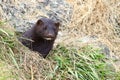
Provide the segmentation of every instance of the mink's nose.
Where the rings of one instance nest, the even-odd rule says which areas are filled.
[[[49,38],[54,38],[56,36],[54,34],[50,33],[46,36]]]

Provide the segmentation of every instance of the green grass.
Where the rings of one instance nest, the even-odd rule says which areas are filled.
[[[52,80],[67,80],[65,79],[72,80],[105,80],[107,79],[114,80],[115,77],[114,76],[115,72],[113,72],[113,68],[110,69],[106,61],[106,59],[104,55],[103,55],[99,49],[95,49],[89,46],[84,47],[79,49],[75,49],[71,47],[72,48],[68,48],[64,46],[58,45],[57,48],[54,49],[52,53],[54,54],[51,59],[54,59],[57,63],[55,69],[54,67],[54,71],[52,75],[53,76]],[[49,59],[51,57],[50,55]]]
[[[4,22],[0,22],[0,62],[1,66],[0,64],[1,71],[0,74],[2,74],[4,75],[1,75],[0,80],[8,80],[12,78],[13,78],[13,75],[15,79],[16,78],[16,74],[12,73],[14,72],[14,69],[12,68],[16,67],[14,68],[19,69],[19,67],[17,61],[15,57],[14,51],[17,50],[16,47],[17,44],[15,36],[14,31],[10,30],[8,26],[8,28],[3,26],[4,24]],[[9,67],[8,68],[4,67],[4,65]],[[9,69],[10,66],[13,70]]]
[[[2,27],[3,23],[1,21],[0,24],[0,71],[0,80],[13,80],[15,79],[19,80],[22,76],[22,78],[28,80],[32,79],[39,80],[120,80],[120,76],[119,75],[120,73],[117,73],[115,72],[113,67],[108,65],[107,61],[110,61],[101,53],[100,49],[96,49],[90,46],[86,46],[81,48],[77,48],[77,49],[72,46],[70,47],[61,44],[56,46],[51,52],[53,54],[49,55],[48,59],[45,60],[45,64],[40,60],[44,60],[42,59],[43,58],[39,59],[41,57],[32,56],[28,56],[28,54],[27,53],[25,57],[29,57],[28,58],[24,59],[24,54],[21,53],[19,45],[20,45],[14,33],[14,31],[7,29],[9,28]],[[39,72],[34,73],[34,71],[33,69],[37,70]],[[41,78],[37,75],[42,75],[42,78],[44,79],[38,79]],[[26,64],[24,64],[24,60],[26,60],[27,59],[27,60]],[[34,65],[32,63],[31,65],[31,61],[35,62]],[[21,65],[28,65],[24,67],[22,66]],[[43,67],[38,67],[42,65]],[[38,76],[39,77],[34,77],[34,76]],[[47,67],[48,65],[51,67]],[[49,64],[51,63],[51,65],[50,66]],[[55,67],[51,66],[52,65],[55,65],[53,66]],[[39,58],[38,59],[34,59],[37,58]],[[25,51],[24,53],[26,53]],[[48,64],[47,63],[48,60]],[[33,67],[31,66],[33,65]],[[41,68],[43,69],[40,69]]]
[[[14,57],[14,53],[13,50],[16,50],[16,45],[17,45],[15,37],[14,32],[9,31],[6,29],[6,30],[4,30],[2,28],[0,28],[0,45],[2,45],[0,46],[1,48],[0,48],[0,53],[3,53],[0,55],[0,59],[4,60],[4,61],[11,63],[10,61],[12,61],[16,65],[17,68],[19,68],[17,63]],[[6,54],[6,53],[8,53]],[[8,58],[6,59],[6,58]],[[7,60],[8,59],[8,60]]]

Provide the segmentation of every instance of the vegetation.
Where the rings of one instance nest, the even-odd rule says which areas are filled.
[[[60,46],[60,44],[53,52],[53,53],[57,53],[51,58],[54,59],[57,63],[57,64],[54,70],[55,72],[53,76],[53,80],[57,80],[58,79],[63,80],[67,79],[74,80],[99,80],[114,79],[114,73],[116,73],[111,71],[114,69],[110,68],[112,69],[109,68],[107,62],[106,64],[106,59],[104,55],[101,53],[99,49],[95,49],[90,46],[87,46],[80,49],[79,50],[72,48],[66,49],[68,48],[64,46]]]
[[[64,45],[61,44],[56,46],[53,51],[51,51],[50,57],[49,56],[46,60],[36,55],[31,56],[27,53],[28,49],[25,50],[27,51],[23,53],[20,49],[21,46],[24,47],[18,41],[14,33],[13,29],[9,29],[9,26],[6,30],[6,26],[2,27],[3,24],[1,24],[0,31],[0,54],[1,52],[0,59],[0,70],[1,68],[0,75],[0,80],[18,79],[18,80],[22,78],[23,79],[32,80],[36,79],[35,80],[41,79],[46,80],[52,79],[50,80],[58,80],[56,79],[63,80],[67,80],[65,79],[72,80],[103,80],[110,79],[114,80],[115,78],[119,80],[120,79],[118,73],[116,74],[112,65],[111,64],[112,68],[108,66],[107,61],[110,59],[108,59],[103,55],[99,49],[95,49],[90,46],[86,46],[81,48],[68,47]],[[24,61],[24,57],[27,57],[26,59],[28,60],[26,64],[27,69],[23,66],[21,65],[25,65]],[[43,77],[38,77],[37,75],[41,75]],[[34,64],[34,66],[32,66],[30,61],[32,61],[32,65]],[[26,56],[23,54],[27,52]],[[39,72],[41,73],[39,73],[35,72],[35,70]],[[37,67],[41,65],[43,66],[39,67]],[[35,53],[31,53],[29,54],[34,54]],[[47,65],[50,64],[52,65]],[[49,66],[51,67],[46,67]],[[42,62],[43,61],[45,62]]]
[[[0,60],[0,80],[5,80],[12,79],[12,80],[16,78],[15,75],[12,74],[12,70],[10,65],[6,64],[4,61]]]
[[[68,1],[72,6],[73,4],[73,13],[71,18],[71,22],[64,27],[66,31],[65,32],[65,37],[66,38],[62,37],[61,42],[66,44],[57,43],[59,44],[52,50],[50,55],[45,59],[41,57],[35,52],[33,52],[29,50],[20,43],[19,42],[14,32],[14,31],[9,24],[6,24],[9,22],[1,22],[0,20],[0,80],[120,80],[120,74],[119,65],[115,65],[118,67],[114,67],[112,64],[115,60],[113,61],[109,57],[109,59],[102,53],[100,49],[96,49],[89,45],[80,47],[79,45],[76,45],[75,40],[88,35],[97,36],[100,42],[104,43],[108,46],[109,46],[110,50],[118,56],[119,56],[120,48],[119,30],[120,29],[115,26],[119,26],[119,0],[113,0],[109,1],[105,0],[65,0]],[[116,27],[117,31],[115,29]],[[1,15],[0,18],[1,20]],[[70,43],[73,42],[72,44]],[[71,45],[66,45],[69,44]],[[76,46],[71,46],[74,45]]]

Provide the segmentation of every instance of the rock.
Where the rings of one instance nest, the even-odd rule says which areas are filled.
[[[98,40],[99,38],[98,37],[93,35],[94,36],[86,36],[80,39],[80,40],[82,44],[86,44],[91,45],[96,48],[100,48],[102,53],[106,55],[105,56],[108,58],[112,56],[110,56],[110,51],[109,47],[105,44]]]
[[[33,25],[39,18],[44,17],[48,17],[50,18],[58,21],[65,25],[66,24],[70,21],[72,12],[72,8],[68,3],[63,0],[30,0],[32,1],[28,0],[22,0],[18,1],[14,0],[0,0],[0,7],[3,11],[4,15],[2,15],[5,19],[5,20],[9,21],[11,25],[15,27],[18,32],[23,32],[25,31]]]
[[[107,58],[110,58],[111,57],[110,52],[110,51],[109,47],[105,44],[101,43],[103,42],[99,42],[97,43],[98,47],[100,47],[103,54],[105,54]]]

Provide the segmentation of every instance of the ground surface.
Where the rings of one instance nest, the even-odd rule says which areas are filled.
[[[30,0],[2,0],[4,1],[0,1],[0,18],[1,20],[5,20],[10,23],[10,25],[15,27],[18,32],[23,32],[25,31],[33,25],[40,17],[45,16],[43,17],[48,17],[61,22],[61,25],[59,34],[57,39],[55,45],[60,44],[64,44],[68,46],[68,47],[71,46],[77,47],[75,48],[82,47],[88,45],[93,45],[93,46],[102,48],[102,50],[106,55],[107,56],[117,61],[114,63],[113,63],[116,68],[116,72],[120,70],[120,45],[120,0],[109,0],[111,1],[105,0],[75,0],[77,1],[71,0]]]

